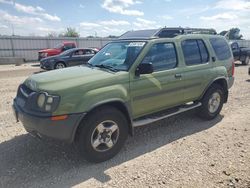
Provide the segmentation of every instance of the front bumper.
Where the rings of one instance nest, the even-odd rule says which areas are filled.
[[[40,61],[42,59],[48,57],[41,54],[44,54],[42,52],[38,52],[38,61]]]
[[[40,61],[40,68],[47,70],[52,70],[54,65],[51,64],[46,62]]]
[[[22,123],[27,132],[31,133],[33,135],[37,135],[40,137],[47,137],[71,143],[74,141],[75,133],[78,126],[80,122],[85,115],[85,113],[68,115],[67,119],[63,120],[59,120],[55,121],[51,120],[51,117],[34,116],[25,112],[16,104],[15,99],[12,108],[13,106],[13,111],[18,122],[20,120]]]

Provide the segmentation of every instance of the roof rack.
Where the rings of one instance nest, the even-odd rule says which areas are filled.
[[[120,36],[119,39],[141,39],[160,38],[171,38],[175,37],[179,35],[190,34],[207,34],[216,35],[217,33],[215,29],[197,28],[181,28],[183,27],[169,28],[165,27],[165,28],[158,29],[142,30],[133,31],[129,31]]]

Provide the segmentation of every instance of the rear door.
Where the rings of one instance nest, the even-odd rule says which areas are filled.
[[[81,49],[77,50],[73,53],[70,62],[71,60],[71,66],[73,66],[85,64],[95,55],[95,52],[93,50],[89,49]]]
[[[208,51],[207,43],[202,39],[185,39],[181,41],[181,47],[184,60],[186,66],[182,74],[182,78],[185,82],[185,86],[183,88],[184,94],[184,98],[185,102],[189,102],[198,99],[202,94],[205,89],[213,77],[214,76],[212,75],[217,73],[213,72],[213,64],[212,60],[215,57],[211,57]]]
[[[81,63],[85,64],[95,55],[95,51],[90,49],[86,49],[84,50],[83,51],[83,55],[81,57]]]

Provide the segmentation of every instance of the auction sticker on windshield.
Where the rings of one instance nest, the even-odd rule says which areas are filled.
[[[145,42],[131,42],[131,44],[130,42],[128,46],[131,47],[140,47],[144,46]]]

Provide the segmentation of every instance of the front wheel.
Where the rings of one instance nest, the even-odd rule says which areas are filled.
[[[57,69],[61,69],[66,67],[66,66],[63,62],[60,62],[56,63],[56,64],[54,68]]]
[[[76,139],[77,146],[82,156],[87,160],[91,162],[102,162],[107,160],[115,156],[120,150],[124,144],[128,135],[128,125],[127,120],[123,114],[118,110],[110,106],[111,107],[104,107],[97,109],[90,113],[80,126],[81,126],[79,131],[77,141]]]
[[[220,112],[223,106],[224,100],[224,92],[221,86],[216,84],[213,84],[207,91],[204,96],[201,102],[202,102],[202,105],[200,109],[199,108],[199,113],[198,115],[202,118],[208,120],[214,119]]]

